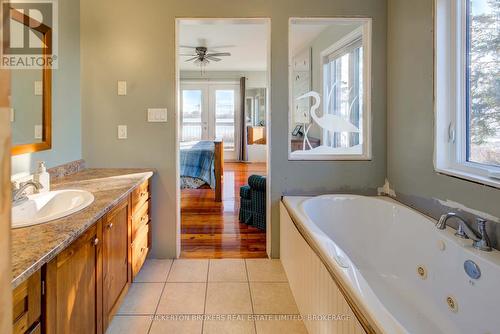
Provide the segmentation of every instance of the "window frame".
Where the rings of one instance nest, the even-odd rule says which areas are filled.
[[[321,66],[320,71],[321,95],[323,98],[327,95],[325,89],[326,88],[325,81],[325,65],[326,65],[352,52],[358,48],[363,48],[363,56],[360,60],[364,66],[364,58],[363,27],[360,27],[353,31],[341,39],[320,52],[320,60]],[[328,141],[327,135],[328,131],[324,129],[322,135],[323,142]],[[322,102],[323,114],[328,113],[324,99]],[[362,107],[360,111],[362,118],[365,110],[364,105],[364,98],[361,102]],[[365,128],[364,130],[365,123],[361,122],[360,126],[364,134]],[[350,154],[353,156],[359,156],[363,154]],[[365,140],[361,134],[359,140]],[[359,73],[363,79],[364,72]],[[364,81],[363,84],[367,84]]]
[[[434,109],[435,120],[434,139],[434,168],[436,172],[474,182],[500,188],[500,167],[468,161],[468,134],[467,130],[468,114],[468,82],[468,56],[467,37],[468,33],[467,0],[435,0],[434,7]]]
[[[292,131],[295,126],[293,122],[293,87],[291,83],[293,82],[293,56],[289,47],[288,50],[288,63],[289,69],[288,78],[289,82],[288,87],[288,97],[289,101],[288,116],[288,161],[372,161],[372,115],[371,115],[372,101],[372,18],[368,17],[290,17],[288,24],[288,45],[292,45],[292,39],[291,28],[294,23],[311,21],[312,22],[357,22],[361,23],[363,50],[363,91],[364,97],[362,114],[364,132],[362,136],[363,140],[362,150],[362,154],[302,154],[297,151],[292,152]],[[320,81],[321,91],[323,88],[323,71],[320,70]],[[311,61],[321,61],[321,69],[322,67],[322,58]]]

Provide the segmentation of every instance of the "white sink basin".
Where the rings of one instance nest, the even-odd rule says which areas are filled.
[[[58,219],[77,212],[89,206],[94,200],[93,194],[87,191],[81,190],[69,190],[64,190],[52,191],[28,196],[28,200],[22,203],[12,207],[12,228],[19,228],[48,222],[53,220]]]

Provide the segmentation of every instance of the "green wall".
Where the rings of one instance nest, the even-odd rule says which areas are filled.
[[[58,42],[59,46],[59,68],[53,70],[52,94],[52,149],[31,154],[25,154],[12,157],[12,174],[33,171],[36,161],[41,160],[46,161],[49,168],[82,158],[81,130],[80,59],[80,0],[64,0],[58,2],[59,20]],[[32,87],[26,94],[28,95],[33,93]]]
[[[83,155],[89,167],[153,167],[157,169],[153,190],[153,257],[171,257],[176,255],[175,238],[177,229],[176,194],[176,166],[178,162],[175,153],[176,124],[175,117],[175,17],[267,17],[271,19],[271,123],[270,151],[273,258],[279,256],[279,202],[282,194],[301,194],[346,191],[372,193],[383,183],[386,173],[386,0],[256,0],[252,1],[216,0],[205,2],[196,1],[152,0],[139,2],[130,0],[116,2],[97,0],[84,0],[81,6]],[[373,18],[373,77],[374,83],[372,104],[373,126],[373,160],[360,162],[325,162],[287,161],[288,118],[288,18],[294,16],[367,16]],[[146,123],[146,108],[162,106],[168,107],[168,123]],[[116,80],[128,80],[128,96],[116,96]],[[116,140],[117,124],[128,124],[128,140]]]
[[[429,211],[425,199],[457,202],[467,207],[500,217],[500,190],[460,179],[435,173],[433,165],[434,138],[433,80],[433,0],[389,0],[388,5],[388,150],[388,178],[392,186],[401,198],[407,198],[415,208]]]

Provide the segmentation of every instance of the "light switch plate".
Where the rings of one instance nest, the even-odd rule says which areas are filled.
[[[43,82],[41,81],[34,81],[34,95],[37,96],[42,96],[43,94]]]
[[[117,84],[117,93],[119,96],[123,96],[127,95],[127,82],[125,81],[118,81]]]
[[[148,122],[167,122],[167,108],[148,108],[147,118]]]
[[[127,139],[127,125],[118,125],[118,139]]]
[[[42,139],[43,135],[43,130],[42,125],[35,125],[34,128],[34,138],[37,139]]]

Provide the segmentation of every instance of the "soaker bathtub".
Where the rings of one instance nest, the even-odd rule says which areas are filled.
[[[320,271],[326,269],[342,296],[361,326],[339,324],[334,321],[320,322],[303,318],[310,333],[353,333],[364,332],[434,334],[442,333],[451,334],[465,333],[470,334],[500,333],[500,251],[484,252],[472,248],[472,241],[456,238],[453,229],[439,230],[434,226],[436,221],[389,198],[348,195],[326,195],[315,197],[284,197],[281,209],[281,258],[300,311],[303,316],[337,310],[341,304],[337,301],[328,309],[327,305],[332,298],[321,286],[325,280]],[[468,259],[479,266],[481,276],[477,279],[470,278],[464,270],[464,263]],[[300,249],[302,243],[311,249]],[[321,265],[312,265],[317,260]]]

